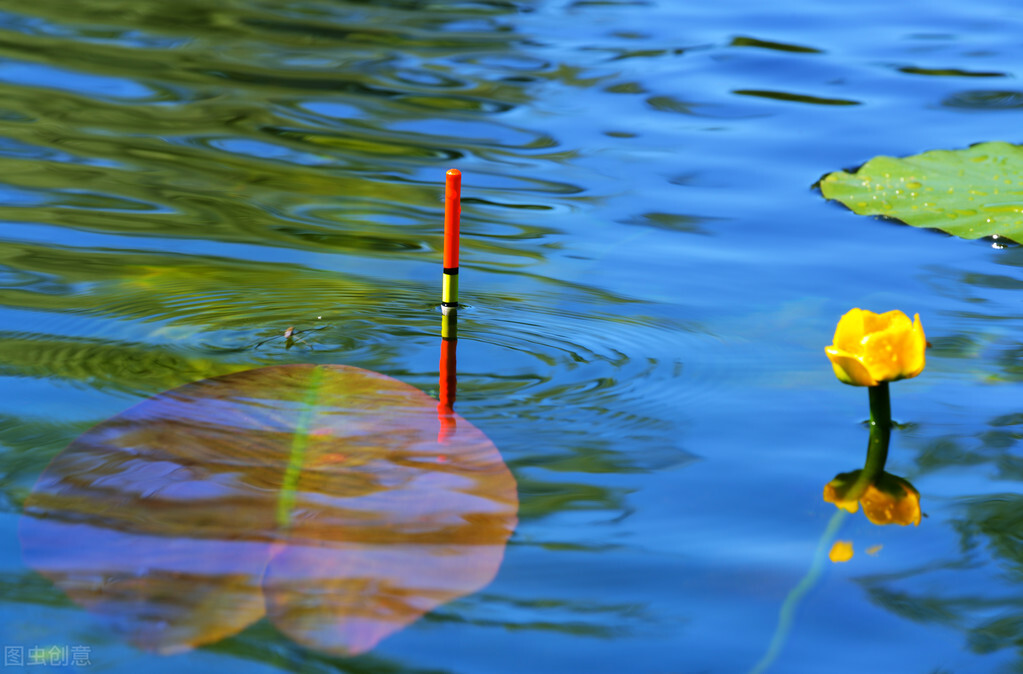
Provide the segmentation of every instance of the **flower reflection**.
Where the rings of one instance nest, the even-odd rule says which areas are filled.
[[[879,314],[855,308],[845,314],[838,323],[832,345],[825,348],[837,378],[847,384],[861,386],[875,386],[883,382],[915,377],[924,369],[925,361],[926,339],[917,313],[911,321],[905,313],[897,310]]]
[[[919,493],[913,485],[903,478],[882,471],[874,478],[870,480],[862,469],[838,475],[824,487],[824,500],[852,513],[856,512],[861,504],[868,520],[877,525],[897,524],[902,525],[919,525],[922,518]]]
[[[849,541],[836,541],[832,546],[829,552],[829,558],[831,562],[836,563],[848,562],[854,555],[853,544]]]

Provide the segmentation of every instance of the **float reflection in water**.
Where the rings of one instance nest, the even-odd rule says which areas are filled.
[[[164,653],[179,652],[231,636],[264,616],[295,642],[332,654],[360,654],[441,604],[483,588],[495,577],[518,516],[517,484],[495,447],[480,430],[454,413],[454,311],[444,316],[440,403],[410,385],[379,373],[342,365],[287,365],[250,370],[188,384],[150,399],[84,433],[50,463],[27,500],[20,532],[25,562],[139,648]]]

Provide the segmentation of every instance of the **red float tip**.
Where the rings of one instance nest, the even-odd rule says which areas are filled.
[[[446,173],[445,210],[445,231],[443,268],[448,269],[456,269],[459,265],[460,212],[461,172],[457,169],[450,169]]]

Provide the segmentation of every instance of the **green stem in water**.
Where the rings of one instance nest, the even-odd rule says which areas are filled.
[[[868,453],[863,472],[871,481],[882,472],[886,462],[892,426],[889,387],[889,382],[882,382],[877,385],[868,388],[870,404],[870,437],[868,447]]]
[[[819,579],[823,572],[828,553],[836,538],[839,529],[847,513],[840,509],[832,517],[817,547],[810,570],[795,588],[788,595],[782,605],[776,630],[766,653],[757,665],[751,670],[751,674],[760,674],[768,669],[780,653],[791,630],[796,609],[800,601]],[[845,498],[857,500],[883,471],[886,462],[892,426],[889,387],[888,382],[883,382],[868,388],[870,407],[870,435],[865,465],[854,483],[846,493]]]
[[[849,500],[858,500],[882,472],[886,463],[891,431],[890,399],[888,381],[868,388],[870,404],[870,431],[867,456],[864,467],[853,484],[845,491],[845,498]]]
[[[832,516],[818,544],[809,571],[787,595],[780,609],[778,623],[774,634],[766,652],[759,662],[750,670],[750,674],[761,674],[766,671],[782,651],[793,626],[796,611],[802,599],[815,585],[825,570],[829,552],[836,538],[842,523],[849,513],[839,509]]]

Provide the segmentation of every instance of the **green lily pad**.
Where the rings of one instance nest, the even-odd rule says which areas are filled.
[[[825,198],[839,201],[858,214],[886,216],[916,227],[934,228],[965,239],[1000,237],[1023,243],[1023,147],[1003,142],[987,142],[956,151],[937,150],[902,158],[880,156],[873,158],[854,172],[838,171],[827,175],[818,183]]]

